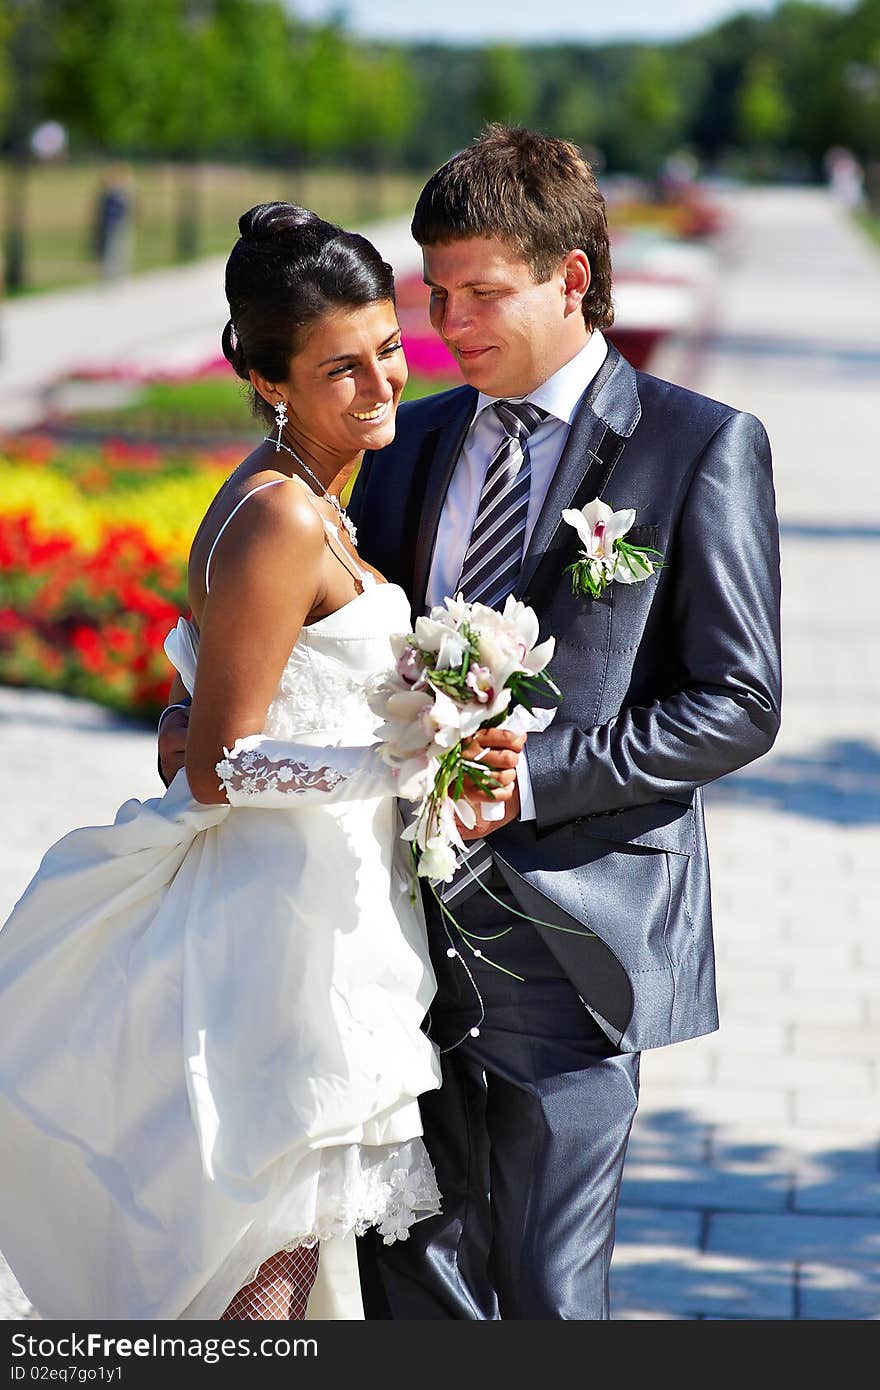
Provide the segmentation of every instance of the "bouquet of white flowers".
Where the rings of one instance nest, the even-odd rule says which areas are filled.
[[[372,688],[369,698],[370,709],[384,720],[378,731],[384,760],[397,771],[400,796],[417,803],[414,816],[402,835],[411,842],[416,874],[433,882],[451,882],[464,843],[456,826],[456,816],[466,828],[476,824],[474,809],[462,796],[465,778],[487,793],[499,784],[479,761],[464,756],[463,746],[481,729],[497,725],[525,733],[546,727],[555,710],[534,708],[538,700],[562,698],[545,669],[554,651],[553,637],[536,646],[539,628],[535,611],[509,596],[502,611],[450,597],[416,622],[414,632],[391,638],[397,666]],[[482,809],[487,820],[504,807],[502,803],[486,802]]]

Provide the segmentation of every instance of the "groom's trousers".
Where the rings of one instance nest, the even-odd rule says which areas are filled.
[[[443,1087],[420,1098],[426,1140],[442,1196],[442,1214],[415,1224],[408,1239],[385,1247],[372,1235],[359,1242],[365,1317],[403,1319],[608,1319],[608,1281],[616,1211],[626,1147],[637,1104],[639,1055],[620,1053],[596,1023],[532,925],[508,913],[483,892],[475,892],[455,914],[483,955],[474,957],[435,908],[428,908],[428,930],[439,989],[430,1013],[430,1035],[442,1050]],[[488,887],[508,905],[514,901],[494,868]]]

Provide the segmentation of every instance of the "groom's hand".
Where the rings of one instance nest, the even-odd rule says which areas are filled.
[[[463,841],[469,841],[488,836],[510,822],[517,819],[520,813],[520,799],[518,786],[514,783],[511,790],[510,796],[506,799],[503,818],[491,821],[482,820],[477,803],[472,802],[477,818],[474,827],[469,829],[465,827],[457,820],[457,827]]]
[[[469,779],[464,783],[464,797],[471,805],[477,818],[476,823],[472,828],[465,828],[459,820],[456,825],[464,841],[482,838],[519,816],[520,808],[519,790],[516,779],[516,764],[526,742],[526,735],[493,728],[480,731],[463,749],[464,757],[478,761],[498,784],[492,792],[481,789]],[[482,804],[489,801],[503,802],[505,816],[497,820],[485,820],[481,813]]]

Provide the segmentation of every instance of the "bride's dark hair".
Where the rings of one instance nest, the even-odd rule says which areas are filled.
[[[247,382],[252,369],[273,383],[288,379],[291,357],[298,351],[310,327],[330,309],[357,307],[381,301],[394,301],[393,270],[367,238],[347,231],[292,203],[275,202],[257,205],[239,218],[239,237],[226,263],[225,288],[231,317],[222,334],[222,350],[238,376]],[[254,413],[274,423],[273,408],[252,388]]]

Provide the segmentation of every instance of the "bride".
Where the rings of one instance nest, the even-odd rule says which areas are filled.
[[[394,306],[392,272],[369,242],[290,204],[274,203],[246,212],[225,273],[230,312],[223,349],[272,431],[232,474],[205,513],[190,554],[189,598],[195,623],[181,622],[165,646],[193,698],[185,765],[161,799],[123,804],[113,825],[75,830],[52,848],[0,934],[0,1248],[39,1314],[52,1319],[301,1318],[315,1276],[319,1243],[375,1226],[386,1241],[405,1238],[412,1223],[439,1210],[440,1197],[422,1140],[417,1097],[440,1084],[437,1058],[420,1026],[434,989],[420,908],[412,903],[391,773],[378,756],[364,686],[392,662],[389,636],[411,626],[407,596],[359,560],[338,494],[363,452],[390,443],[406,371]],[[503,801],[511,795],[520,741],[491,730],[478,739]]]

